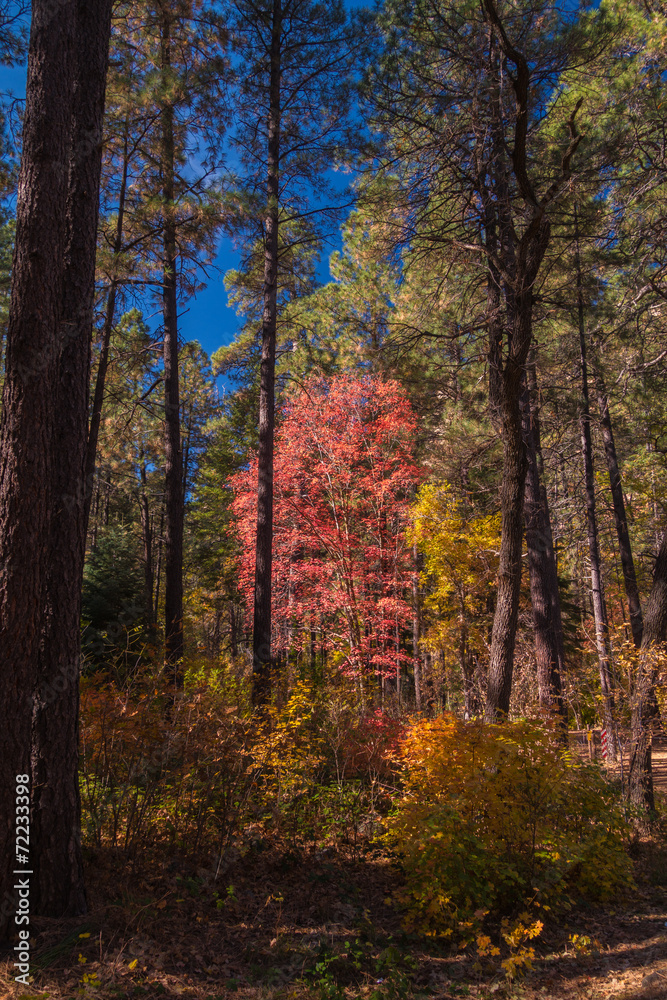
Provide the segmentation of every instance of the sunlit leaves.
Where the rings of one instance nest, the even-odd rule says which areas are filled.
[[[288,403],[276,437],[274,481],[274,599],[276,642],[289,629],[303,632],[318,630],[328,648],[343,653],[342,666],[357,675],[371,669],[382,671],[396,670],[400,653],[396,645],[396,630],[403,629],[411,613],[406,597],[410,568],[410,554],[405,536],[411,492],[419,476],[412,457],[416,421],[398,383],[344,375],[328,380],[310,379]],[[243,549],[241,583],[250,603],[254,569],[254,525],[257,470],[255,462],[233,478],[238,529]]]

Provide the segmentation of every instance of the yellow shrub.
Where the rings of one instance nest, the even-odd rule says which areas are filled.
[[[407,911],[407,923],[424,931],[472,937],[482,915],[515,913],[533,901],[549,905],[568,902],[572,896],[606,898],[631,881],[630,864],[623,842],[629,830],[615,792],[595,767],[582,765],[562,750],[553,727],[537,722],[517,722],[498,725],[462,721],[450,715],[433,720],[415,723],[401,745],[400,758],[404,771],[404,792],[387,824],[385,840],[402,854],[407,884],[397,895]]]

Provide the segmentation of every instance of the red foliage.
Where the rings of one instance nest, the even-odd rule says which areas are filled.
[[[365,716],[348,732],[341,756],[346,760],[345,777],[353,777],[358,774],[368,775],[370,773],[384,777],[391,772],[394,758],[399,744],[406,734],[407,725],[378,707]]]
[[[410,552],[404,535],[412,492],[420,474],[412,458],[416,421],[400,384],[369,376],[361,378],[343,375],[330,379],[310,379],[288,404],[276,435],[274,477],[274,569],[273,594],[275,650],[310,641],[314,633],[325,648],[342,653],[342,668],[357,676],[370,670],[394,674],[401,658],[395,637],[409,622],[411,611],[406,599],[410,570]],[[234,505],[243,549],[241,584],[249,610],[253,602],[257,466],[255,462],[233,477]]]

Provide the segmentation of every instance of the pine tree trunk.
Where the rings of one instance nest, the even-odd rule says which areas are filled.
[[[523,396],[523,421],[528,465],[525,496],[525,524],[536,661],[540,708],[548,714],[558,714],[567,727],[567,714],[562,694],[562,676],[564,669],[564,649],[560,601],[550,516],[546,492],[541,476],[541,445],[534,363],[530,364],[528,374],[529,386]]]
[[[493,623],[490,659],[488,673],[486,715],[488,721],[497,721],[507,716],[510,704],[522,565],[523,511],[527,463],[522,431],[517,384],[516,392],[504,394],[501,410],[503,423],[503,468],[500,494],[501,504],[501,540],[496,605]],[[517,372],[516,381],[521,381]]]
[[[177,248],[174,212],[175,176],[174,108],[166,97],[162,110],[162,147],[161,151],[163,212],[163,338],[165,393],[165,527],[164,550],[165,598],[165,667],[176,688],[181,687],[183,682],[182,662],[184,649],[183,622],[183,542],[184,510],[182,456],[180,432],[179,367],[177,300]],[[163,71],[168,78],[171,61],[170,17],[167,12],[163,19],[161,30],[161,55]]]
[[[667,640],[667,531],[663,537],[654,569],[653,582],[645,610],[639,664],[633,695],[631,723],[633,742],[629,781],[631,800],[637,805],[652,812],[655,808],[652,768],[652,713],[651,704],[655,697],[655,687],[658,670],[654,657],[656,646],[663,645]]]
[[[525,233],[517,254],[521,267],[514,284],[518,291],[511,290],[504,299],[514,299],[506,317],[512,323],[506,336],[499,318],[500,294],[492,291],[489,313],[489,390],[492,407],[502,427],[503,459],[500,495],[501,517],[501,539],[496,604],[493,623],[487,685],[486,714],[487,721],[499,721],[507,716],[510,704],[522,566],[522,548],[524,524],[524,505],[528,459],[524,438],[521,403],[525,367],[532,338],[532,289],[548,243],[550,230],[546,219],[542,216],[535,223],[532,239]],[[496,284],[498,277],[491,272],[489,284]],[[503,354],[503,341],[508,345]]]
[[[16,776],[31,774],[31,725],[44,608],[43,597],[48,567],[51,509],[52,441],[60,341],[61,282],[66,235],[66,216],[72,97],[75,74],[76,6],[74,0],[54,6],[49,0],[33,0],[21,161],[16,210],[16,234],[6,352],[2,416],[0,426],[0,646],[4,665],[0,677],[0,700],[5,709],[0,739],[0,938],[15,930],[9,919],[16,909],[15,860]],[[33,847],[30,864],[36,859]]]
[[[92,494],[92,485],[94,481],[98,442],[104,398],[104,392],[109,360],[110,342],[115,316],[118,282],[115,274],[111,280],[108,292],[102,331],[102,341],[97,371],[88,435],[85,468],[86,493],[85,498],[85,524],[87,532]],[[124,140],[124,152],[115,235],[113,249],[114,259],[121,253],[123,242],[123,232],[129,161],[128,146],[129,123],[126,118]]]
[[[153,561],[153,535],[149,505],[146,465],[142,446],[140,453],[140,474],[141,490],[139,498],[144,558],[144,596],[146,625],[153,638],[155,622],[153,611],[153,592],[154,584]]]
[[[158,551],[155,576],[155,594],[154,601],[153,620],[157,622],[159,609],[159,600],[161,579],[162,563],[164,543],[164,505],[162,505],[160,513],[160,526],[158,538]]]
[[[487,298],[487,320],[489,343],[489,396],[493,415],[501,421],[503,441],[503,469],[501,489],[502,529],[497,603],[494,617],[488,678],[486,713],[487,720],[503,719],[509,710],[521,574],[521,553],[525,480],[528,463],[523,440],[520,402],[524,370],[532,339],[533,290],[550,238],[549,208],[559,187],[569,180],[571,159],[580,141],[572,116],[569,121],[570,143],[561,160],[561,175],[540,200],[532,186],[527,155],[529,108],[531,101],[531,67],[523,54],[511,44],[493,0],[482,0],[489,27],[489,60],[487,68],[493,67],[496,78],[489,90],[492,154],[477,178],[478,189],[484,201],[484,226],[488,267]],[[510,166],[505,126],[505,111],[501,99],[501,75],[508,60],[517,67],[511,80],[515,98],[514,127]],[[510,169],[524,204],[524,211],[520,237],[514,224],[513,196],[508,184]]]
[[[43,598],[44,618],[39,660],[39,678],[33,713],[32,754],[33,810],[31,835],[34,851],[31,903],[33,912],[53,917],[82,913],[86,908],[80,838],[80,806],[78,776],[79,751],[78,740],[81,593],[86,539],[86,484],[85,467],[89,409],[89,376],[94,307],[95,269],[105,87],[109,45],[112,0],[78,0],[76,53],[79,58],[72,125],[72,144],[67,211],[67,237],[62,288],[61,335],[62,350],[59,365],[55,422],[52,435],[52,517],[48,547],[48,570]]]
[[[96,377],[87,442],[85,468],[85,474],[86,492],[84,500],[86,529],[88,524],[92,499],[99,435],[103,406],[106,377],[109,362],[110,340],[114,322],[117,291],[116,281],[112,280],[107,295],[107,300],[102,331],[102,341]]]
[[[616,759],[616,738],[614,724],[614,708],[610,641],[603,587],[596,510],[595,487],[590,420],[590,413],[583,299],[579,261],[577,253],[577,283],[582,396],[580,419],[581,448],[584,467],[588,545],[591,577],[591,590],[603,709],[604,724],[607,734],[609,759]]]
[[[614,515],[625,588],[628,604],[632,635],[636,647],[640,649],[642,642],[643,620],[628,526],[620,474],[604,378],[599,364],[595,364],[594,372],[600,418],[600,424],[605,451],[614,511]]]
[[[415,705],[417,712],[421,712],[422,704],[421,661],[420,657],[419,644],[421,628],[421,608],[419,586],[419,555],[416,543],[413,548],[412,594],[413,598],[413,670],[415,693]]]
[[[274,0],[270,60],[269,122],[267,158],[267,207],[264,238],[264,301],[260,379],[258,479],[258,493],[253,638],[252,703],[258,709],[266,708],[271,698],[272,672],[271,644],[272,618],[271,584],[272,580],[274,432],[275,420],[275,365],[277,309],[279,187],[280,127],[281,93],[280,86],[282,17],[281,0]]]
[[[183,474],[182,475],[182,494],[184,499],[187,495],[188,485],[188,475],[193,422],[192,419],[192,402],[188,408],[188,413],[186,425],[186,435],[184,447],[182,449],[183,458],[182,465]]]
[[[486,717],[488,721],[500,721],[508,715],[510,705],[521,578],[525,488],[528,462],[523,434],[521,403],[526,363],[532,340],[533,287],[550,237],[550,225],[544,213],[534,208],[532,221],[518,241],[513,226],[500,101],[499,87],[491,100],[495,152],[494,177],[495,199],[487,195],[486,214],[486,238],[489,255],[487,290],[487,310],[489,349],[489,400],[496,422],[500,424],[503,444],[503,462],[500,494],[501,510],[501,540],[496,605],[493,622],[487,684]],[[486,4],[490,15],[497,18],[495,8]],[[496,51],[498,71],[502,55]],[[502,261],[504,274],[500,272],[497,259]]]

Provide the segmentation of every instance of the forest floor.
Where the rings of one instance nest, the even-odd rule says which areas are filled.
[[[0,972],[0,995],[10,998],[90,998],[187,997],[198,1000],[335,1000],[373,997],[377,1000],[472,997],[484,1000],[509,996],[530,1000],[656,1000],[667,997],[667,848],[644,845],[637,863],[637,890],[618,905],[570,911],[567,921],[547,928],[537,944],[538,960],[527,978],[510,986],[496,970],[479,970],[474,956],[439,947],[432,939],[404,935],[397,912],[386,902],[400,875],[388,857],[379,852],[296,851],[287,844],[262,846],[261,840],[252,852],[234,863],[216,883],[213,871],[173,861],[165,866],[145,858],[140,865],[105,851],[87,852],[90,911],[86,917],[67,921],[33,920],[38,933],[33,964],[34,981],[29,990],[12,982],[9,961]],[[572,944],[573,935],[587,936],[592,944],[578,954]]]
[[[400,880],[400,872],[388,854],[369,843],[354,849],[307,849],[257,836],[245,856],[235,856],[216,880],[214,867],[163,857],[147,848],[139,861],[106,849],[86,851],[89,915],[70,920],[34,919],[33,981],[28,989],[13,981],[12,958],[0,962],[0,997],[14,1000],[96,998],[100,1000],[149,998],[211,1000],[412,1000],[417,997],[543,1000],[661,1000],[667,999],[667,838],[635,845],[636,889],[612,905],[572,909],[560,923],[547,926],[535,944],[537,957],[533,971],[511,985],[497,968],[481,968],[475,955],[402,931],[400,916],[388,899]],[[667,793],[667,744],[655,749],[656,786]]]

